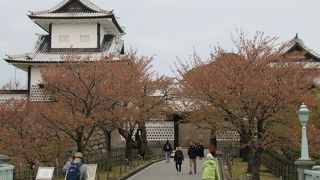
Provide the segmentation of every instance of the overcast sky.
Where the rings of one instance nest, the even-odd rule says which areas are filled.
[[[121,26],[125,27],[126,34],[124,37],[126,49],[131,47],[138,50],[139,55],[151,56],[155,56],[153,64],[154,70],[162,74],[173,75],[169,67],[174,68],[174,63],[178,57],[186,60],[195,48],[198,54],[204,58],[208,58],[212,47],[219,43],[222,47],[229,49],[232,48],[230,37],[230,33],[235,31],[235,29],[242,29],[246,32],[253,34],[257,30],[263,31],[269,35],[274,36],[279,36],[283,41],[288,40],[294,37],[296,33],[299,33],[299,37],[303,39],[306,45],[320,53],[320,16],[319,12],[320,0],[203,0],[90,0],[94,3],[104,9],[113,10]],[[46,33],[27,17],[28,11],[33,11],[49,9],[58,3],[63,0],[0,0],[1,4],[0,19],[1,26],[0,31],[0,83],[14,81],[15,73],[15,68],[7,64],[3,59],[6,54],[18,54],[30,52],[33,47],[37,37],[34,33]],[[24,73],[18,71],[17,79],[26,83]]]

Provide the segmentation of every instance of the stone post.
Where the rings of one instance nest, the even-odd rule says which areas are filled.
[[[0,177],[6,180],[13,180],[13,174],[14,166],[8,164],[8,163],[10,160],[10,158],[8,156],[0,154]]]
[[[300,108],[298,112],[298,116],[300,123],[302,127],[301,147],[301,155],[299,159],[295,161],[295,165],[297,165],[298,171],[298,180],[304,180],[304,170],[310,169],[315,165],[315,161],[314,163],[309,156],[308,146],[307,133],[307,129],[306,127],[308,122],[309,112],[309,111],[304,103],[300,106]]]

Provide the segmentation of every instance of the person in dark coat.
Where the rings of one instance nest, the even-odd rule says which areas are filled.
[[[198,155],[200,159],[201,160],[204,156],[204,145],[203,147],[202,142],[200,142],[197,149],[198,151]]]
[[[177,173],[181,174],[181,169],[182,161],[184,161],[184,156],[182,150],[183,149],[179,146],[177,146],[176,149],[174,157],[175,164],[177,172]]]
[[[190,146],[188,150],[189,162],[190,169],[189,174],[192,174],[192,165],[193,167],[195,175],[196,173],[196,167],[197,169],[196,162],[197,152],[196,145],[192,142],[191,141]]]
[[[162,151],[164,152],[166,161],[168,164],[170,161],[170,155],[172,150],[171,143],[170,145],[169,140],[167,140],[163,147],[163,150]]]

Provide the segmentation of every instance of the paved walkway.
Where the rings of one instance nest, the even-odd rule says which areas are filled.
[[[197,174],[195,174],[189,175],[189,159],[187,155],[187,151],[183,149],[185,160],[182,164],[182,168],[181,173],[183,174],[177,174],[175,166],[173,159],[168,163],[164,161],[159,162],[152,165],[138,173],[130,178],[128,179],[131,180],[180,180],[178,179],[185,180],[201,180],[202,170],[202,166],[205,159],[204,157],[202,160],[197,159]],[[206,152],[205,150],[205,154],[206,156]]]

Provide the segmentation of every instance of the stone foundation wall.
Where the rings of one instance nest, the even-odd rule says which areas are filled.
[[[87,149],[87,153],[90,154],[101,153],[105,153],[106,151],[106,143],[103,132],[98,130],[99,131],[96,131],[94,135],[91,137],[90,142]],[[115,130],[112,132],[111,141],[111,145],[113,149],[116,148],[121,148],[125,147],[125,141],[122,140],[120,135],[117,130]]]

